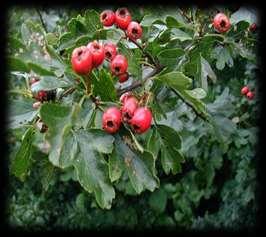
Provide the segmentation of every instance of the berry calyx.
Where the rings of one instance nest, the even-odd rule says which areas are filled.
[[[221,33],[223,33],[227,32],[230,28],[231,25],[230,20],[226,15],[222,13],[219,13],[214,17],[213,21],[213,25],[216,30]]]
[[[254,97],[255,96],[253,92],[249,91],[246,95],[246,97],[250,100],[252,100]]]
[[[120,97],[119,101],[120,101],[123,105],[125,101],[132,96],[132,94],[129,90],[128,92],[123,93]]]
[[[111,61],[111,60],[115,59],[114,58],[117,54],[117,48],[115,44],[111,43],[108,43],[104,44],[104,46],[105,58]]]
[[[95,68],[102,64],[103,61],[105,56],[104,50],[104,46],[103,48],[102,44],[101,44],[96,41],[92,41],[94,42],[90,42],[87,46],[87,47],[89,50],[92,56],[92,63],[94,68],[95,66]]]
[[[116,107],[110,107],[103,113],[102,120],[102,127],[106,132],[110,133],[114,133],[118,131],[120,127],[121,123],[121,111]]]
[[[152,114],[150,110],[146,107],[140,107],[135,111],[134,115],[131,120],[130,123],[132,127],[132,128],[136,133],[141,134],[145,132],[150,128],[152,120]]]
[[[126,30],[127,35],[129,38],[130,39],[134,41],[141,38],[142,34],[142,28],[139,23],[138,23],[134,21],[133,21],[131,22],[130,22],[127,28],[127,32]]]
[[[112,26],[115,22],[115,13],[111,10],[107,10],[103,11],[100,15],[100,19],[101,23],[105,26]]]
[[[131,16],[128,10],[126,9],[128,8],[119,8],[115,13],[115,24],[120,28],[124,30],[126,30],[128,26],[131,21]]]
[[[122,83],[128,80],[129,76],[128,72],[126,72],[118,76],[120,84],[121,83]]]
[[[249,92],[249,88],[246,86],[244,86],[241,90],[241,94],[244,95],[245,95]]]
[[[135,112],[138,107],[138,103],[137,99],[133,96],[130,97],[124,101],[124,102],[121,108],[122,118],[123,122],[131,123],[130,122],[130,121],[132,118]]]
[[[89,50],[86,46],[80,46],[82,47],[75,48],[72,53],[71,60],[72,67],[75,72],[79,74],[85,74],[89,73],[92,69],[92,56]]]
[[[117,75],[117,76],[126,72],[128,67],[128,63],[126,57],[120,54],[118,54],[118,56],[117,54],[111,62],[110,65],[111,72],[115,75]]]

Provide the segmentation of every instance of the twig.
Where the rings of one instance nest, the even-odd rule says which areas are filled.
[[[63,97],[64,97],[72,93],[77,89],[73,87],[72,87],[63,92],[59,98],[60,101]]]
[[[188,20],[186,21],[192,22],[192,19],[185,14],[184,11],[179,8],[179,10],[182,16],[186,18]]]
[[[124,93],[128,91],[130,91],[143,85],[144,85],[147,80],[155,75],[160,72],[163,68],[162,66],[159,66],[157,67],[152,71],[144,78],[142,79],[144,80],[139,80],[135,81],[129,86],[123,89],[121,89],[117,90],[117,95],[120,96]]]
[[[37,14],[38,14],[43,27],[46,33],[48,32],[45,24],[42,16],[39,10],[37,9],[36,8]]]

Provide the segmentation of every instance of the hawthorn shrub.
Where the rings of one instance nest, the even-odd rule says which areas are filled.
[[[9,222],[12,226],[33,229],[96,229],[111,228],[142,229],[159,227],[197,229],[209,227],[224,228],[251,227],[256,224],[256,169],[257,117],[259,113],[259,103],[256,86],[257,68],[256,48],[259,28],[257,11],[246,7],[201,9],[196,7],[184,9],[176,7],[167,8],[162,6],[154,8],[148,6],[140,8],[100,8],[81,11],[63,10],[12,9],[9,13],[8,51],[9,113],[8,131],[10,184],[7,209]],[[114,61],[119,53],[123,58],[121,75]],[[93,41],[98,54],[94,55],[89,48]]]

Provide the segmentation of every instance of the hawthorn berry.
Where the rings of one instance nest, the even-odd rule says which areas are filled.
[[[252,32],[256,31],[257,27],[256,23],[254,23],[249,26],[249,30]]]
[[[107,10],[103,11],[100,15],[100,20],[104,26],[112,26],[115,22],[115,13],[111,10]]]
[[[244,95],[245,95],[249,92],[249,88],[246,86],[244,86],[241,90],[241,94]]]
[[[106,43],[105,45],[104,43],[105,58],[109,60],[113,60],[113,59],[117,54],[117,48],[115,44],[111,43]]]
[[[89,50],[92,56],[92,62],[94,68],[95,66],[95,68],[102,64],[105,55],[104,48],[101,44],[96,41],[92,41],[94,42],[90,42],[87,46],[87,47]]]
[[[136,40],[140,38],[141,38],[142,34],[142,28],[139,23],[138,23],[134,21],[133,21],[131,22],[130,22],[127,28],[127,32],[126,32],[128,37],[130,37],[128,38],[132,40]]]
[[[40,101],[41,102],[49,100],[48,99],[48,95],[47,91],[41,90],[40,91],[39,90],[35,96],[34,96],[36,100]]]
[[[252,100],[254,97],[254,93],[250,91],[246,94],[246,97],[250,100]]]
[[[230,20],[226,15],[222,13],[218,13],[214,18],[213,21],[213,25],[216,30],[221,33],[227,32],[230,28],[231,25]]]
[[[79,74],[85,74],[89,73],[92,69],[92,55],[89,49],[85,46],[80,46],[82,47],[75,48],[72,53],[71,60],[72,67],[75,72]]]
[[[133,96],[132,96],[125,100],[121,108],[122,118],[123,122],[131,123],[130,122],[130,121],[134,115],[135,112],[138,107],[138,103],[137,99]]]
[[[125,101],[132,96],[132,94],[129,90],[128,92],[123,93],[120,97],[119,101],[120,101],[123,105]]]
[[[126,9],[128,8],[119,8],[115,13],[115,24],[120,28],[124,30],[126,30],[128,26],[131,21],[131,16],[128,10]]]
[[[114,75],[118,75],[122,74],[126,72],[128,67],[128,63],[126,57],[123,55],[120,54],[116,55],[112,61],[111,60],[110,67],[111,71]]]
[[[133,129],[136,133],[141,134],[145,132],[150,128],[152,120],[152,114],[150,110],[146,107],[138,107],[134,113],[134,115],[130,121],[130,123]]]
[[[126,73],[121,74],[118,76],[120,84],[121,83],[122,83],[128,80],[129,76],[128,72],[124,72]]]
[[[118,131],[120,127],[121,123],[121,111],[116,107],[110,107],[103,113],[102,120],[102,127],[106,132],[110,133],[114,133]]]

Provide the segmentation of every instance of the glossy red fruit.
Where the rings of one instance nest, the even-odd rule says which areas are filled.
[[[133,96],[132,96],[125,100],[121,108],[122,116],[123,123],[124,122],[130,123],[130,121],[134,115],[135,112],[138,107],[138,100]]]
[[[128,37],[130,38],[128,39],[134,40],[134,41],[141,38],[142,36],[142,28],[139,23],[138,23],[134,21],[130,22],[127,28],[127,32],[126,32]]]
[[[104,48],[102,44],[98,43],[97,41],[92,41],[94,42],[90,42],[87,46],[87,47],[91,53],[92,57],[92,62],[94,68],[95,66],[95,68],[102,64],[105,56]]]
[[[250,100],[252,100],[254,97],[255,96],[253,92],[249,91],[246,95],[246,97]]]
[[[103,11],[100,15],[100,20],[104,26],[112,26],[115,22],[115,13],[111,10],[107,10]]]
[[[152,114],[150,110],[146,107],[139,107],[135,112],[133,117],[132,118],[130,122],[133,129],[136,133],[140,134],[145,132],[150,128],[152,120]]]
[[[102,117],[102,127],[106,132],[110,133],[114,133],[118,131],[120,127],[121,123],[121,111],[116,107],[109,107],[104,113]]]
[[[118,75],[122,74],[126,72],[128,68],[128,63],[126,57],[123,55],[120,54],[116,55],[112,61],[111,60],[110,67],[111,71],[114,75]]]
[[[214,18],[213,21],[213,25],[216,30],[221,33],[227,32],[230,28],[231,25],[230,20],[226,15],[222,13],[218,13]]]
[[[89,73],[92,69],[92,56],[89,50],[86,46],[82,46],[78,48],[75,48],[72,53],[71,60],[72,67],[75,72],[79,74],[85,74]]]
[[[129,98],[133,96],[131,92],[130,91],[123,93],[120,97],[120,99],[119,99],[122,104],[124,104],[125,101]]]
[[[105,58],[109,60],[113,60],[114,58],[117,54],[117,48],[115,44],[111,43],[107,43],[104,45],[105,57]]]
[[[118,76],[120,84],[121,83],[122,83],[128,80],[129,76],[128,72],[126,72]]]
[[[256,31],[257,27],[256,23],[254,23],[249,26],[249,30],[252,32]]]
[[[47,101],[48,97],[47,99],[47,92],[43,90],[39,91],[38,91],[35,97],[35,99],[41,102],[46,101]]]
[[[249,92],[249,88],[246,86],[244,86],[241,90],[241,94],[244,95],[248,93]]]
[[[128,26],[131,21],[131,16],[128,10],[126,9],[128,8],[119,8],[115,13],[115,24],[120,28],[124,30],[126,30]]]

